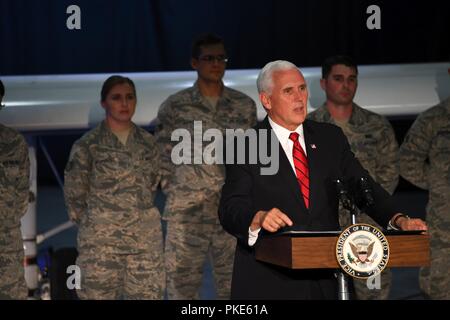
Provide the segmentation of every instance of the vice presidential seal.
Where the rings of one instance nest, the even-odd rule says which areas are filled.
[[[373,226],[365,224],[355,224],[350,226],[342,232],[338,238],[336,246],[336,254],[337,260],[340,266],[346,273],[355,278],[366,279],[382,272],[387,265],[389,258],[389,245],[385,236],[380,230]]]

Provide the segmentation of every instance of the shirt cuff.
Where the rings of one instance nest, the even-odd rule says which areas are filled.
[[[248,234],[249,232],[248,244],[250,247],[254,245],[256,242],[258,238],[259,233],[261,229],[262,228],[259,228],[253,231],[249,228]]]
[[[387,227],[387,230],[394,230],[398,231],[399,229],[393,225],[392,221],[390,220]]]
[[[396,220],[401,217],[405,217],[405,218],[409,219],[411,218],[407,215],[400,213],[398,213],[394,215],[390,220],[387,227],[387,230],[394,230],[398,231],[401,230],[396,223]]]

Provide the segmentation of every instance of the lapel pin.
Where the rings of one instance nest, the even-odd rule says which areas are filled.
[[[316,149],[317,148],[315,144],[312,144],[310,145],[312,149]]]

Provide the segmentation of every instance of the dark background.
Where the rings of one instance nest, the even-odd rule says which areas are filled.
[[[289,60],[300,66],[319,66],[325,57],[337,53],[351,54],[359,64],[376,64],[448,61],[450,57],[450,5],[448,1],[427,1],[407,0],[385,1],[343,0],[336,1],[320,0],[277,1],[273,0],[246,1],[230,0],[225,1],[205,0],[42,0],[0,0],[0,75],[82,73],[98,73],[189,70],[189,51],[192,38],[199,33],[212,31],[224,37],[230,58],[229,69],[260,68],[269,61],[277,59]],[[381,30],[367,30],[367,7],[372,4],[379,5],[381,12]],[[81,30],[67,30],[67,7],[74,4],[81,8]]]

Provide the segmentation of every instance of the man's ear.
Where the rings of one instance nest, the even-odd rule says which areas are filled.
[[[261,92],[259,95],[260,100],[265,109],[270,110],[271,108],[271,103],[270,96],[265,92]]]
[[[320,81],[320,85],[322,89],[322,90],[327,91],[325,90],[326,86],[326,82],[327,80],[323,78],[321,78]]]
[[[198,59],[192,58],[191,59],[191,63],[190,61],[191,67],[195,70],[197,70],[198,64]]]
[[[101,104],[102,108],[106,110],[107,106],[105,102],[103,101],[101,101]]]

